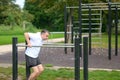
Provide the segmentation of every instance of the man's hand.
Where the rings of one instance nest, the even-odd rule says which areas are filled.
[[[32,47],[32,45],[30,41],[30,38],[27,32],[25,33],[24,34],[28,47]]]
[[[29,46],[27,47],[32,47],[32,44],[30,43],[26,44]]]

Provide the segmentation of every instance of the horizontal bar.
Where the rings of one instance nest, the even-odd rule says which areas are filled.
[[[107,8],[108,10],[108,6],[89,6],[91,9],[97,9],[97,8],[99,9],[102,8],[100,9],[104,8],[102,9]],[[79,6],[68,6],[70,7],[65,7],[68,8],[79,8]],[[89,9],[88,6],[85,6],[83,7],[81,8],[83,9]],[[112,7],[111,8],[115,10],[114,6]],[[119,8],[120,6],[116,6]]]
[[[101,30],[101,28],[90,28],[93,30]],[[89,30],[89,28],[81,28],[84,30]]]
[[[91,23],[91,25],[100,25],[100,23]],[[89,25],[89,23],[84,23],[81,25]]]
[[[99,18],[91,18],[91,20],[102,20]],[[78,23],[80,21],[75,20],[77,21],[74,21],[74,23]],[[86,18],[82,19],[83,20],[90,20],[88,18],[84,19]]]
[[[64,34],[66,32],[49,32],[52,34]],[[67,32],[67,34],[70,34],[72,32]]]
[[[110,10],[107,8],[98,8],[96,9],[92,9],[90,10],[95,11],[98,10],[96,11],[100,10],[98,11],[103,10]],[[82,11],[89,11],[87,9],[83,9]],[[116,10],[113,8],[111,8],[111,10]],[[117,9],[120,10],[120,8]]]
[[[70,44],[64,43],[66,44],[62,43],[45,43],[42,45],[67,45],[71,46],[75,44]]]
[[[64,46],[60,45],[55,46],[57,45],[53,46],[54,45],[46,45],[40,46],[34,45],[30,47],[36,47],[37,47],[50,48],[66,48],[64,47],[69,48],[74,48],[74,46],[62,45]],[[22,45],[16,44],[17,47],[29,47],[28,45]]]
[[[95,16],[100,16],[102,14],[91,14],[92,15],[90,16],[97,15]],[[83,16],[86,15],[90,15],[90,14],[82,14]]]
[[[107,3],[90,3],[86,4],[81,4],[84,5],[107,5],[109,4]],[[116,2],[112,3],[113,2],[109,3],[110,4],[115,5],[119,5],[120,3],[120,2]]]

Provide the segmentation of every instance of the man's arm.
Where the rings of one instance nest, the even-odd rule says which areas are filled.
[[[25,39],[26,41],[28,46],[31,47],[32,46],[30,40],[29,34],[26,32],[24,33]]]

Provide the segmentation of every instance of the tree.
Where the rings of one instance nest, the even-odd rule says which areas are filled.
[[[8,25],[12,27],[15,25],[22,26],[23,22],[23,21],[30,22],[33,20],[34,16],[29,13],[25,10],[21,10],[21,9],[18,5],[13,2],[14,1],[16,0],[1,0],[0,3],[1,3],[0,8],[0,24]]]
[[[36,27],[37,25],[37,28],[47,28],[51,30],[57,30],[59,31],[64,29],[64,21],[63,23],[64,19],[63,20],[64,16],[64,6],[67,5],[74,5],[79,3],[75,0],[42,0],[44,1],[40,0],[26,0],[25,5],[25,9],[29,11],[29,12],[35,16],[33,23]]]

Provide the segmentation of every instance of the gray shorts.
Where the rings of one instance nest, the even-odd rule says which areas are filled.
[[[29,67],[33,67],[38,65],[41,64],[40,59],[39,57],[35,58],[30,57],[26,55],[25,54],[26,60],[26,65]]]

